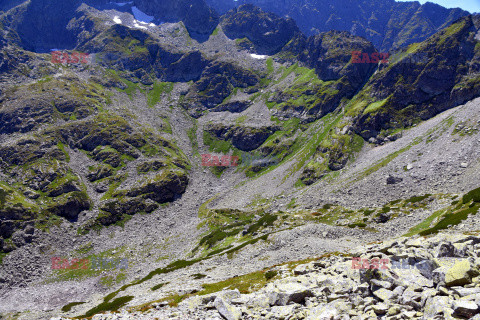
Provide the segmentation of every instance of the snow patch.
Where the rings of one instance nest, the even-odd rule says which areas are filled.
[[[254,54],[250,54],[251,57],[255,59],[265,59],[268,57],[265,55],[260,55]]]
[[[116,15],[113,19],[113,21],[117,24],[122,24],[122,20],[117,16]]]
[[[118,6],[124,6],[128,4],[133,4],[133,2],[123,2],[119,3],[115,2],[109,2],[112,3]]]
[[[142,29],[149,29],[147,27],[139,25],[135,20],[134,25],[134,27]]]
[[[147,23],[153,22],[154,18],[153,16],[150,16],[143,12],[138,9],[137,7],[133,6],[132,9],[133,14],[136,20]]]

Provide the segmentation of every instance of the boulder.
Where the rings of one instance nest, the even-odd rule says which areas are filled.
[[[301,304],[305,304],[305,297],[313,297],[312,290],[308,289],[301,285],[293,283],[288,283],[277,287],[275,291],[268,293],[269,299],[269,304],[272,306],[284,306],[292,302]]]
[[[478,287],[473,288],[455,287],[450,288],[457,294],[462,297],[464,297],[472,295],[476,295],[480,294],[480,288]]]
[[[395,298],[395,293],[390,290],[389,290],[382,288],[373,292],[373,295],[382,301],[387,302]]]
[[[432,276],[434,283],[445,283],[445,285],[449,287],[454,286],[462,286],[471,283],[472,277],[478,275],[478,271],[473,267],[467,259],[462,259],[464,260],[456,261],[451,267],[443,266],[434,270]]]
[[[458,301],[454,301],[453,304],[453,316],[470,318],[479,313],[480,311],[478,306],[475,302],[471,301],[460,300]]]
[[[403,178],[397,177],[392,176],[394,175],[389,175],[386,180],[387,185],[395,184],[399,183],[403,181]]]
[[[453,310],[450,308],[451,304],[451,298],[447,296],[436,296],[428,299],[425,305],[424,310],[424,315],[426,319],[432,319],[435,317],[453,313]]]
[[[442,242],[437,248],[436,252],[436,256],[437,258],[444,257],[454,257],[455,255],[455,249],[454,245],[450,242]]]
[[[386,314],[388,310],[388,306],[384,303],[379,303],[377,304],[372,306],[372,308],[375,313],[375,314],[380,315]]]
[[[219,297],[217,297],[214,302],[215,307],[222,317],[223,317],[228,320],[238,320],[242,317],[242,312],[235,307],[226,302],[223,298]]]
[[[426,278],[431,280],[433,276],[433,270],[437,268],[438,267],[433,261],[429,260],[424,260],[419,262],[414,265],[420,274]]]

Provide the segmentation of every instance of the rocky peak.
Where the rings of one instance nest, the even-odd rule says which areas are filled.
[[[168,22],[174,22],[183,21],[188,31],[192,34],[208,35],[214,30],[218,23],[218,14],[206,4],[204,0],[138,0],[133,1],[137,7],[144,12],[160,20]]]
[[[447,26],[460,17],[468,15],[468,12],[460,9],[447,9],[435,4],[429,3],[421,5],[417,2],[398,2],[391,0],[360,1],[350,0],[283,0],[279,1],[263,0],[243,0],[239,1],[229,0],[206,0],[208,4],[220,12],[224,12],[239,5],[248,3],[259,7],[263,10],[294,19],[305,34],[310,35],[331,30],[350,31],[355,35],[364,37],[371,41],[376,47],[382,50],[388,50],[424,40],[441,29]]]
[[[248,4],[239,7],[228,12],[223,18],[221,24],[224,31],[227,36],[232,39],[237,39],[246,38],[253,43],[254,49],[257,53],[264,54],[272,54],[276,53],[291,40],[294,36],[300,32],[296,24],[292,19],[279,17],[272,13],[262,11],[259,7]]]

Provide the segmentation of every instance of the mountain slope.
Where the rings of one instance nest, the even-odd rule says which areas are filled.
[[[245,0],[239,1],[207,0],[208,4],[223,14],[232,8],[245,3],[256,5],[266,11],[270,11],[282,16],[288,16],[295,20],[300,28],[305,34],[310,35],[331,30],[348,31],[355,35],[363,37],[371,41],[380,51],[387,51],[408,45],[412,43],[422,41],[459,18],[469,13],[459,9],[447,9],[429,2],[421,6],[418,2],[397,2],[393,0],[358,1],[352,0],[304,0],[300,1],[292,0],[275,1]]]
[[[215,14],[198,1],[200,18],[189,26],[184,1],[154,2],[165,11],[138,2],[125,4],[96,1],[71,8],[47,6],[38,15],[45,38],[26,30],[23,20],[36,15],[32,8],[40,4],[33,0],[0,15],[3,38],[0,54],[0,297],[0,313],[7,318],[44,319],[63,316],[83,318],[136,305],[141,310],[175,304],[198,293],[212,293],[229,286],[247,292],[271,283],[275,265],[349,249],[354,246],[395,237],[434,234],[439,231],[460,232],[478,229],[479,133],[479,76],[480,16],[465,16],[425,40],[392,53],[388,61],[366,61],[379,51],[370,41],[345,31],[329,31],[306,37],[294,22],[247,4],[212,21]],[[87,269],[52,269],[52,259],[90,259]],[[86,61],[56,61],[52,45],[65,45],[62,56],[75,57],[79,51],[88,54]],[[375,280],[364,293],[367,301],[377,301]],[[207,299],[208,315],[218,316],[219,304]],[[308,311],[300,298],[286,308]],[[128,259],[128,268],[119,268],[114,259]],[[272,297],[272,310],[285,300]],[[440,280],[437,295],[448,295]],[[105,266],[95,268],[97,259],[106,259]],[[363,62],[354,61],[354,52],[360,52]],[[423,285],[407,292],[427,291]],[[68,17],[53,16],[68,10]],[[423,313],[425,305],[413,305]],[[237,165],[227,163],[238,156]],[[51,25],[60,18],[61,26]]]

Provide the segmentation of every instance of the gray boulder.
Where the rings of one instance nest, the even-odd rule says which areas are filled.
[[[453,309],[454,311],[453,316],[470,318],[479,313],[479,308],[478,306],[475,302],[471,301],[459,300],[453,302]]]
[[[223,317],[228,320],[238,320],[241,318],[242,312],[235,307],[226,302],[223,298],[219,297],[217,297],[214,302],[215,307],[222,317]]]

